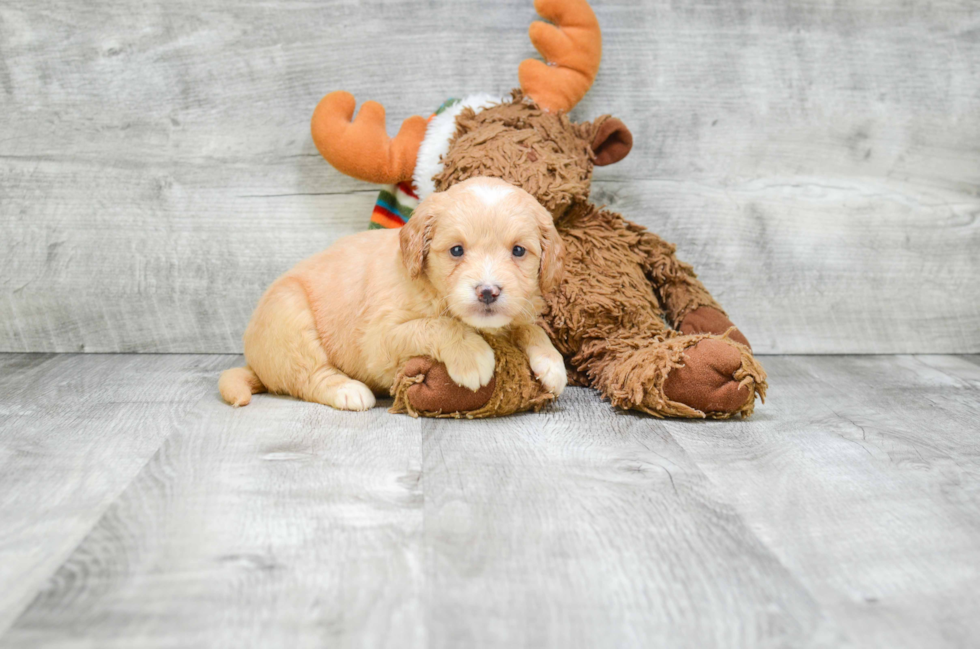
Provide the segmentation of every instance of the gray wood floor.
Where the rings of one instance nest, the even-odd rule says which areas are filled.
[[[587,390],[573,389],[547,412],[485,422],[420,420],[387,414],[383,407],[357,415],[263,394],[239,411],[222,404],[214,387],[218,372],[241,361],[233,355],[0,355],[0,647],[756,647],[975,647],[980,629],[980,361],[976,356],[767,357],[772,386],[769,402],[744,422],[665,421],[614,412]]]

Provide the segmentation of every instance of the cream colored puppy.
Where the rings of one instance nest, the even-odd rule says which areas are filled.
[[[236,406],[248,404],[252,394],[268,390],[346,410],[365,410],[375,405],[375,394],[388,393],[400,368],[413,356],[429,356],[444,363],[452,380],[474,391],[491,381],[495,365],[494,352],[477,330],[510,336],[523,349],[538,380],[557,397],[566,385],[565,365],[544,331],[535,323],[543,307],[542,295],[557,283],[561,270],[562,245],[549,213],[527,192],[495,178],[473,178],[423,200],[406,226],[398,230],[372,230],[346,237],[326,250],[306,260],[274,282],[261,299],[243,337],[247,367],[226,370],[218,383],[225,401]]]

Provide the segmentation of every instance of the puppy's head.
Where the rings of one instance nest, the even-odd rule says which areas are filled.
[[[535,321],[543,307],[542,295],[556,287],[562,271],[562,245],[549,212],[524,190],[497,179],[478,177],[456,184],[444,192],[432,194],[422,201],[400,233],[402,261],[412,279],[426,278],[443,298],[450,313],[475,328],[488,329]]]

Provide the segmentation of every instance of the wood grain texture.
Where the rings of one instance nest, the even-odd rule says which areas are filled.
[[[750,421],[727,426],[666,423],[671,435],[725,495],[745,521],[790,573],[799,578],[828,617],[837,621],[848,639],[860,646],[917,647],[933,646],[972,647],[980,630],[980,590],[980,481],[980,385],[977,367],[955,357],[904,357],[771,357],[764,360],[773,380],[768,402]]]
[[[835,622],[825,617],[812,597],[764,546],[658,421],[644,415],[616,414],[590,390],[569,389],[549,414],[476,421],[426,420],[423,430],[427,597],[430,647],[769,647],[820,644],[840,646]]]
[[[11,647],[576,647],[972,647],[980,631],[977,583],[980,578],[980,367],[973,356],[766,357],[772,391],[752,419],[736,422],[663,421],[614,411],[591,391],[573,387],[545,413],[482,421],[417,420],[384,412],[345,413],[280,397],[258,394],[246,409],[221,404],[214,384],[219,371],[242,361],[230,356],[82,355],[0,355],[0,647]]]
[[[420,422],[411,418],[388,415],[382,407],[367,413],[344,413],[322,406],[264,394],[246,408],[234,409],[223,403],[212,385],[206,397],[162,447],[46,585],[2,642],[5,647],[71,646],[84,647],[423,647],[420,458]]]
[[[410,113],[427,114],[449,96],[512,88],[520,60],[535,55],[525,33],[534,13],[531,0],[479,3],[457,0],[364,2],[145,0],[137,6],[110,1],[16,0],[0,7],[0,294],[0,351],[73,351],[238,352],[241,332],[260,293],[280,272],[341,236],[364,228],[373,198],[372,188],[337,174],[317,155],[308,134],[309,115],[322,94],[340,88],[385,104],[391,130]],[[830,5],[816,0],[676,3],[663,0],[594,0],[604,34],[604,61],[595,86],[575,112],[581,120],[612,112],[631,126],[637,142],[629,159],[596,173],[595,197],[678,244],[680,257],[693,263],[760,352],[980,353],[980,114],[980,6],[970,0],[903,3],[869,0]]]
[[[939,355],[920,355],[915,358],[921,362],[961,380],[980,389],[980,355],[961,355],[957,356]]]
[[[0,636],[95,524],[203,394],[211,388],[218,366],[213,357],[173,356],[29,355],[0,355]]]

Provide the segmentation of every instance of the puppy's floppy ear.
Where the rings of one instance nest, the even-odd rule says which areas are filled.
[[[421,275],[432,239],[432,234],[439,202],[439,194],[435,193],[423,200],[413,212],[408,222],[402,227],[399,235],[402,260],[411,278],[416,279]]]
[[[541,249],[539,276],[539,285],[542,294],[547,294],[556,288],[560,282],[564,271],[563,261],[564,253],[564,247],[561,239],[555,227],[553,218],[550,212],[534,200],[533,208],[538,225]]]

